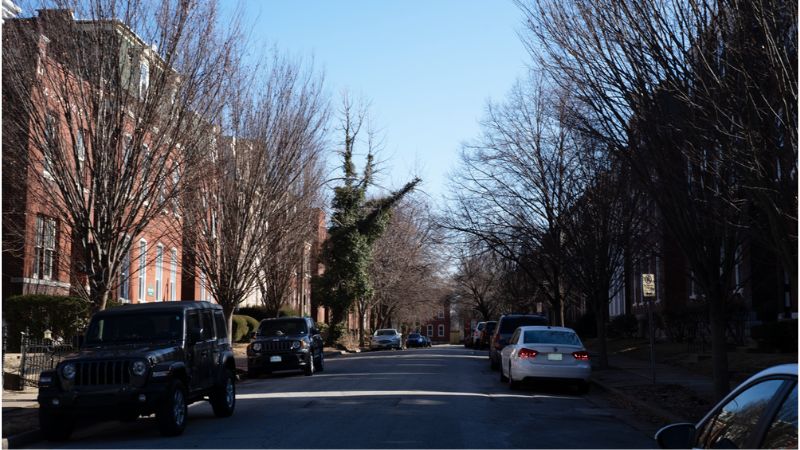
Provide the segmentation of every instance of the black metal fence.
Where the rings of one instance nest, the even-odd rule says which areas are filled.
[[[21,333],[21,350],[19,374],[23,384],[30,386],[37,386],[40,375],[42,371],[53,369],[62,360],[70,353],[74,351],[76,348],[71,339],[55,341],[50,339],[36,339],[30,336],[25,333]]]

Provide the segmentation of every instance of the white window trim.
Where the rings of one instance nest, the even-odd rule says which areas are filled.
[[[163,297],[162,287],[163,281],[163,272],[164,246],[159,243],[156,247],[155,274],[155,301],[160,302],[164,300]]]
[[[138,300],[140,302],[146,302],[146,288],[147,290],[146,278],[147,260],[146,262],[147,254],[147,241],[144,239],[140,239],[139,244],[139,256],[138,258],[139,272],[138,276],[139,280],[138,289],[139,287]]]
[[[438,337],[444,337],[445,333],[445,327],[443,324],[439,324],[438,327],[437,333]]]
[[[178,260],[177,249],[173,247],[170,253],[170,301],[177,301],[177,278]]]
[[[434,328],[433,330],[433,325],[430,324],[426,326],[427,336],[431,337],[435,336],[433,334]]]
[[[117,295],[121,303],[130,303],[132,299],[131,298],[131,278],[132,258],[131,249],[129,249],[127,253],[123,257],[123,258],[127,257],[128,261],[128,270],[127,279],[123,279],[122,267],[120,267],[120,285],[118,290]],[[125,283],[127,283],[127,289],[128,299],[121,296],[121,291]],[[126,235],[124,239],[130,241],[130,236]]]

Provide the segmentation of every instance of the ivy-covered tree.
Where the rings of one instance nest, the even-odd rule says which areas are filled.
[[[364,344],[364,320],[367,312],[363,305],[374,293],[369,274],[374,242],[385,232],[392,210],[403,197],[414,189],[420,182],[420,178],[415,178],[400,189],[380,198],[367,199],[367,190],[373,181],[376,164],[373,147],[370,143],[364,172],[359,176],[352,159],[355,142],[365,118],[364,110],[354,113],[351,103],[345,98],[343,112],[342,125],[345,137],[342,153],[344,176],[342,185],[335,187],[328,241],[323,252],[323,259],[326,270],[315,282],[315,290],[323,305],[330,308],[332,313],[329,340],[333,343],[340,337],[338,331],[346,316],[355,306],[362,305],[358,308],[359,322],[359,343]]]

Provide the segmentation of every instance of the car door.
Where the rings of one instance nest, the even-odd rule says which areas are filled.
[[[507,368],[509,363],[511,354],[516,347],[517,342],[519,338],[520,332],[518,328],[512,335],[507,344],[502,350],[500,359],[502,364],[501,368]]]
[[[771,411],[775,410],[776,398],[783,400],[782,396],[777,396],[781,392],[785,392],[787,380],[784,378],[775,377],[757,380],[739,391],[738,393],[716,409],[698,428],[696,446],[702,448],[752,448],[757,445],[761,434],[761,430],[766,422],[765,416]]]
[[[213,383],[212,371],[213,367],[213,356],[212,352],[215,347],[213,321],[210,310],[191,311],[187,316],[189,335],[199,338],[194,342],[190,343],[189,353],[192,359],[190,366],[192,377],[191,375],[190,389],[194,391],[209,388]]]
[[[323,348],[323,342],[315,323],[312,319],[307,319],[307,325],[311,341],[312,354],[317,357],[322,354]]]

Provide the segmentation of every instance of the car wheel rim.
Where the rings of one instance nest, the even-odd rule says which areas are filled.
[[[183,393],[180,389],[175,391],[173,399],[174,407],[174,413],[175,421],[176,425],[181,426],[185,419],[185,409]]]
[[[230,377],[229,376],[226,385],[226,401],[228,406],[231,407],[233,404],[235,396],[234,385]]]

